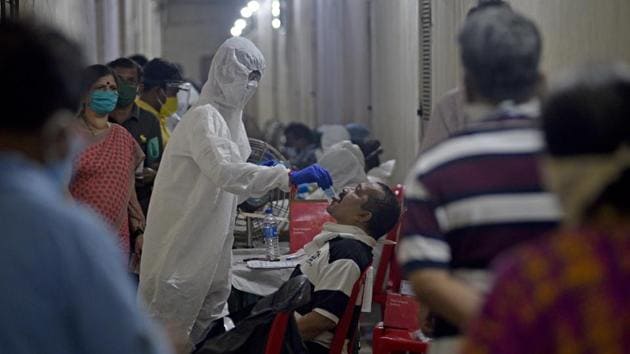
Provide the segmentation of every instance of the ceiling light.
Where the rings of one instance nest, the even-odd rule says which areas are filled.
[[[258,1],[254,0],[248,2],[247,7],[253,12],[251,13],[257,12],[260,7],[260,5]]]
[[[232,27],[230,31],[230,34],[235,37],[239,37],[241,35],[242,31],[241,29],[234,27]]]
[[[253,13],[251,9],[248,7],[243,7],[240,12],[242,16],[242,17],[247,18],[251,17]]]
[[[247,25],[247,23],[245,19],[239,18],[234,23],[234,28],[239,28],[237,29],[243,30]]]

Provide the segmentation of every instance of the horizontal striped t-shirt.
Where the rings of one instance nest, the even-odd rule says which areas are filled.
[[[474,129],[469,129],[453,136],[424,153],[414,167],[406,182],[406,200],[407,212],[403,224],[402,240],[398,250],[399,260],[407,274],[419,270],[429,268],[480,270],[486,269],[498,254],[510,247],[543,234],[555,226],[560,215],[555,198],[542,187],[538,164],[538,159],[543,143],[541,134],[529,118],[511,116],[486,121]]]

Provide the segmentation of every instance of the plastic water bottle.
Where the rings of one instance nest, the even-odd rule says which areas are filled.
[[[263,231],[264,241],[266,250],[267,260],[278,260],[280,255],[279,242],[278,227],[278,223],[276,218],[274,217],[272,208],[267,208],[265,211],[265,216],[263,220]]]

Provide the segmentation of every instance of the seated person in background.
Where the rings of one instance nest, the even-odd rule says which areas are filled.
[[[317,128],[315,132],[318,148],[316,151],[316,157],[319,159],[329,149],[334,145],[340,142],[345,141],[351,141],[351,136],[345,126],[336,124],[324,124]]]
[[[301,169],[306,167],[316,162],[316,157],[315,153],[316,147],[314,143],[313,134],[310,128],[304,124],[300,123],[291,123],[284,129],[285,145],[283,152],[289,160],[292,168]]]
[[[354,187],[360,183],[368,181],[365,171],[364,157],[360,147],[348,141],[342,141],[330,147],[316,162],[328,170],[333,180],[333,186],[336,191],[340,191],[347,187]],[[322,190],[318,188],[308,199],[324,199],[325,197]]]
[[[479,317],[471,325],[464,353],[630,353],[630,347],[630,226],[630,123],[630,66],[597,64],[577,68],[563,81],[553,87],[543,109],[542,119],[547,151],[544,163],[548,184],[557,193],[565,213],[564,228],[548,238],[533,242],[502,258],[497,264],[497,279]]]
[[[365,172],[367,173],[371,170],[380,166],[381,164],[380,160],[379,155],[383,153],[383,149],[379,140],[374,139],[370,139],[355,143],[359,146],[364,156],[365,164]]]
[[[291,277],[304,274],[313,285],[313,292],[310,303],[296,311],[296,318],[299,331],[310,353],[328,353],[334,334],[335,328],[343,314],[355,283],[363,272],[372,263],[372,251],[377,239],[391,230],[400,218],[400,206],[393,192],[386,185],[379,183],[362,183],[353,189],[347,188],[331,203],[327,210],[338,223],[326,223],[321,233],[311,242],[304,247],[306,257],[296,268]],[[360,309],[357,306],[349,333],[356,331]]]

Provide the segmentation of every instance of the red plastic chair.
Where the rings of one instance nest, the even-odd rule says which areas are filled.
[[[420,306],[414,297],[393,293],[389,293],[386,297],[385,305],[386,309],[383,322],[376,325],[373,331],[372,338],[373,354],[408,353],[413,353],[422,354],[426,353],[428,347],[428,343],[415,338],[414,333],[420,326],[416,317]]]
[[[416,354],[425,354],[428,349],[428,342],[421,341],[414,338],[411,331],[404,329],[384,328],[382,323],[378,323],[373,330],[373,340],[372,342],[373,354],[413,353]]]
[[[367,268],[355,283],[345,310],[336,328],[329,353],[332,354],[341,354],[351,323],[357,299],[364,285],[367,272]],[[282,347],[289,319],[293,312],[281,312],[276,315],[270,329],[268,338],[265,349],[265,354],[277,354],[282,352]],[[349,344],[348,352],[351,352],[354,339],[353,337]]]
[[[270,328],[269,334],[265,349],[265,354],[278,354],[282,352],[282,345],[284,341],[285,334],[289,319],[289,316],[293,315],[293,312],[279,312],[275,317],[271,327]]]
[[[399,221],[393,229],[387,234],[386,239],[392,242],[384,244],[374,280],[373,295],[373,302],[381,305],[381,315],[382,314],[388,291],[399,292],[402,276],[401,271],[395,256],[396,244],[398,243],[401,229],[401,222]],[[399,184],[394,187],[393,191],[402,207],[404,196],[404,187]],[[401,220],[404,215],[401,215]]]
[[[336,327],[333,339],[331,343],[329,354],[341,354],[342,352],[345,341],[350,328],[354,311],[358,297],[364,285],[368,267],[361,275],[359,279],[355,283],[352,290],[348,303],[340,320]],[[355,338],[356,330],[348,344],[348,353],[352,353],[353,346],[355,342]]]
[[[322,231],[323,225],[327,222],[335,220],[326,211],[328,204],[327,200],[299,200],[295,198],[297,190],[293,187],[290,194],[289,205],[289,240],[290,252],[295,252],[309,242],[318,234]]]

